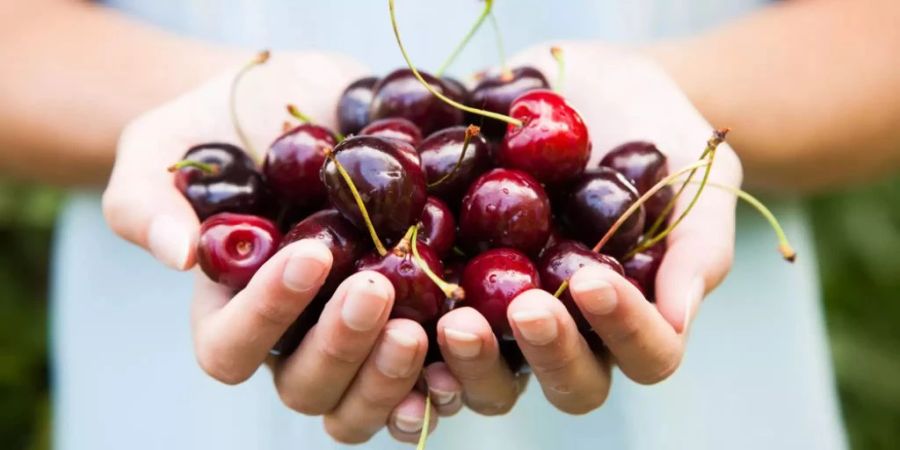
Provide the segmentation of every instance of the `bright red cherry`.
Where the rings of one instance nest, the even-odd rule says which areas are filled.
[[[536,268],[526,255],[516,250],[507,248],[499,248],[486,251],[472,259],[465,268],[462,277],[462,287],[466,294],[465,303],[480,312],[487,320],[498,337],[504,339],[514,339],[507,317],[507,308],[514,298],[525,291],[540,288],[540,279]]]
[[[281,240],[281,234],[273,223],[266,219],[251,215],[228,213],[221,213],[210,217],[202,223],[197,250],[198,262],[205,274],[213,281],[237,290],[243,288],[257,271],[276,251]]]
[[[456,233],[456,225],[453,214],[445,203],[436,197],[428,197],[423,212],[421,220],[423,226],[418,235],[419,240],[427,244],[442,258],[446,257],[452,248],[455,241]]]
[[[605,155],[599,165],[612,168],[620,172],[635,185],[639,194],[643,195],[656,184],[669,174],[666,157],[653,143],[640,141],[624,143],[615,148]],[[645,225],[648,227],[654,223],[674,196],[672,187],[667,186],[648,199],[644,206],[646,213]]]
[[[549,83],[540,71],[530,66],[522,66],[509,71],[485,77],[478,83],[469,96],[469,106],[506,115],[510,114],[510,107],[513,101],[524,93],[538,89],[549,89]],[[467,115],[468,122],[480,125],[484,135],[495,141],[501,140],[506,132],[508,126],[504,122],[478,115]]]
[[[512,102],[510,109],[510,116],[523,122],[523,126],[509,125],[505,136],[495,155],[499,165],[528,172],[543,183],[554,184],[577,178],[584,170],[590,155],[591,147],[587,128],[581,117],[560,95],[548,90],[533,90],[522,95]]]
[[[352,83],[345,89],[340,98],[337,107],[337,111],[338,127],[341,133],[345,136],[358,133],[364,127],[369,123],[369,110],[373,95],[373,89],[379,79],[375,77],[366,77],[357,80]]]
[[[625,274],[634,281],[648,300],[652,302],[655,301],[655,284],[657,275],[666,250],[665,242],[661,242],[643,251],[637,253],[629,259],[623,262]]]
[[[521,171],[506,169],[495,169],[478,178],[471,186],[463,200],[459,220],[459,242],[467,249],[474,253],[497,247],[510,247],[532,255],[537,254],[546,242],[550,232],[551,208],[546,194],[541,186],[533,177]]]
[[[413,123],[405,119],[396,117],[377,120],[369,124],[360,131],[359,135],[368,135],[396,139],[406,142],[416,148],[422,141],[422,134],[418,127]]]
[[[471,138],[465,154],[460,162],[467,127],[459,126],[445,129],[437,132],[427,137],[418,148],[424,170],[429,184],[428,190],[429,194],[439,197],[451,204],[457,204],[475,179],[491,167],[490,146],[482,136],[478,135]]]
[[[267,151],[263,169],[267,184],[278,198],[291,206],[303,209],[316,207],[323,204],[326,198],[326,190],[318,176],[326,159],[325,151],[337,145],[337,140],[332,132],[324,127],[308,123],[299,125],[278,138]]]
[[[401,117],[409,120],[418,126],[422,133],[426,135],[440,129],[462,124],[463,120],[463,113],[459,110],[437,98],[422,85],[409,69],[398,69],[386,76],[377,83],[374,89],[374,95],[369,112],[369,120],[376,120],[391,117]],[[453,89],[448,89],[444,82],[427,73],[419,71],[423,78],[436,90],[448,96],[454,95]]]

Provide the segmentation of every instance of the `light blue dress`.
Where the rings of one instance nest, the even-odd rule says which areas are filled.
[[[511,414],[488,419],[466,412],[442,422],[428,445],[432,449],[693,449],[844,449],[846,445],[835,393],[814,268],[815,258],[805,217],[795,202],[783,201],[776,210],[802,257],[795,266],[780,265],[769,228],[751,213],[740,211],[735,269],[723,286],[708,299],[694,324],[689,350],[679,372],[657,387],[638,386],[617,372],[608,404],[591,414],[574,418],[551,408],[533,384]],[[52,292],[52,339],[55,445],[59,450],[154,449],[342,449],[323,433],[320,419],[294,414],[280,404],[267,370],[260,370],[248,383],[226,388],[204,375],[194,361],[189,326],[190,275],[168,271],[142,251],[115,237],[103,223],[97,192],[73,194],[60,219],[56,240]],[[254,48],[314,48],[342,51],[361,59],[380,74],[402,64],[391,35],[385,0],[309,0],[116,0],[109,3],[127,13],[182,33]],[[548,39],[589,38],[629,42],[694,32],[742,14],[764,2],[756,0],[569,0],[498,0],[497,11],[510,52]],[[399,0],[398,6],[404,19],[409,50],[424,67],[435,67],[481,8],[477,1]],[[455,68],[460,75],[493,64],[496,58],[490,33],[482,33]],[[401,447],[383,432],[362,448],[381,449]]]

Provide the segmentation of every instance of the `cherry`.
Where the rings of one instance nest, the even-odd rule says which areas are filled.
[[[425,178],[421,168],[404,149],[407,144],[394,140],[371,136],[356,136],[344,140],[334,148],[333,157],[322,168],[320,176],[327,189],[332,205],[346,218],[360,229],[367,229],[366,221],[351,189],[335,164],[335,159],[343,167],[359,194],[376,233],[388,242],[395,242],[409,226],[420,219],[426,200]]]
[[[562,217],[569,231],[583,243],[592,246],[601,239],[616,221],[639,197],[635,188],[621,173],[606,167],[601,167],[587,171],[570,191]],[[615,256],[621,256],[636,244],[642,233],[644,226],[644,213],[642,205],[635,214],[631,215],[615,233],[603,248],[603,252]]]
[[[534,265],[525,254],[511,248],[499,248],[486,251],[472,259],[466,266],[463,272],[461,285],[466,294],[466,303],[475,309],[485,317],[498,337],[502,339],[514,339],[507,317],[507,308],[514,298],[525,291],[540,287],[540,278]]]
[[[532,255],[537,254],[547,240],[550,232],[551,208],[546,194],[541,186],[533,177],[521,171],[506,169],[494,169],[478,178],[471,186],[463,200],[459,220],[459,239],[464,248],[477,252],[496,247],[510,247]]]
[[[591,147],[587,128],[581,117],[560,95],[548,90],[534,90],[525,93],[513,101],[510,107],[510,116],[522,122],[522,126],[509,125],[505,137],[497,150],[496,158],[499,165],[526,171],[543,183],[557,183],[577,178],[583,171],[590,155]]]
[[[396,139],[403,141],[416,148],[422,141],[422,134],[418,127],[413,123],[406,119],[398,117],[393,118],[389,118],[377,120],[369,124],[360,131],[360,135],[368,135]]]
[[[369,110],[373,95],[373,88],[378,83],[378,78],[372,76],[359,79],[353,82],[345,89],[341,95],[337,105],[337,111],[338,127],[342,135],[347,135],[356,134],[369,123]]]
[[[623,267],[617,260],[607,255],[596,253],[582,244],[572,240],[562,240],[544,252],[537,264],[543,289],[552,293],[556,293],[563,283],[570,279],[578,269],[588,266],[597,266],[604,265],[624,276]],[[590,330],[590,326],[572,297],[569,289],[565,289],[559,297],[575,321],[580,330]]]
[[[601,166],[609,167],[620,172],[635,185],[639,194],[644,194],[657,183],[668,175],[667,157],[651,142],[636,141],[623,144],[615,148],[605,155],[600,162]],[[674,195],[672,187],[667,186],[648,199],[644,206],[646,214],[645,225],[649,227],[662,213]]]
[[[401,117],[409,120],[418,126],[422,132],[427,135],[437,130],[461,124],[463,120],[463,113],[452,106],[446,104],[431,93],[416,79],[412,71],[408,69],[398,69],[381,79],[374,88],[374,96],[370,107],[369,116],[370,120],[374,120],[391,117]],[[446,84],[438,78],[424,72],[420,72],[424,79],[436,90],[449,96],[454,94],[453,89],[448,89]]]
[[[211,280],[234,289],[242,289],[257,271],[277,250],[282,235],[271,221],[254,215],[227,213],[220,213],[207,218],[201,225],[197,251],[198,261],[203,271]]]
[[[512,102],[524,93],[537,89],[546,89],[550,87],[546,79],[540,71],[530,66],[525,66],[483,78],[472,91],[467,104],[471,106],[502,114],[509,114]],[[467,114],[467,120],[471,123],[479,124],[485,136],[493,140],[501,140],[507,130],[507,123],[477,115]]]
[[[455,78],[445,76],[441,78],[447,90],[447,95],[452,98],[458,99],[462,103],[467,103],[470,97],[470,93],[464,84]]]
[[[384,256],[372,253],[362,258],[357,265],[358,270],[375,270],[389,279],[395,290],[394,304],[391,313],[391,318],[406,318],[425,325],[437,318],[446,297],[443,291],[425,272],[419,265],[411,251],[409,237],[405,237]],[[438,274],[443,272],[443,266],[437,254],[427,244],[419,242],[417,248],[419,256],[432,272]]]
[[[666,247],[664,242],[661,242],[643,251],[635,253],[632,257],[623,262],[625,274],[633,280],[648,300],[652,302],[655,301],[655,288],[656,276],[664,256]]]
[[[423,227],[418,236],[419,241],[429,245],[440,258],[444,258],[449,253],[453,246],[456,236],[456,226],[453,214],[445,203],[436,197],[428,197],[423,212],[421,220]]]
[[[281,136],[271,145],[266,155],[263,170],[268,185],[277,197],[287,204],[302,209],[316,207],[324,203],[327,195],[325,187],[319,179],[319,173],[326,159],[324,151],[337,145],[337,139],[331,131],[324,127],[308,123],[299,125]]]
[[[466,132],[466,126],[456,126],[439,131],[427,137],[418,148],[419,153],[428,183],[428,190],[429,194],[439,197],[451,204],[457,204],[473,181],[480,175],[489,169],[491,165],[490,149],[486,140],[479,135],[471,137],[464,156],[462,153]]]
[[[182,160],[168,169],[175,173],[175,186],[187,199],[200,219],[203,220],[217,213],[226,212],[253,214],[264,214],[270,205],[270,195],[254,162],[243,150],[236,146],[224,143],[208,143],[191,147],[185,154]]]

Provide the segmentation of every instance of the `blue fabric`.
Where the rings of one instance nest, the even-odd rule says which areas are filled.
[[[547,405],[534,381],[511,415],[489,419],[466,412],[442,422],[429,444],[429,449],[549,449],[553,448],[672,449],[846,449],[833,383],[814,269],[814,252],[804,214],[792,201],[775,208],[802,257],[794,267],[779,263],[770,229],[754,215],[741,210],[734,272],[704,305],[693,327],[689,350],[681,369],[669,381],[650,387],[636,385],[617,372],[609,402],[598,411],[579,417],[566,416]],[[143,252],[114,236],[104,224],[96,192],[73,193],[59,221],[52,282],[55,445],[61,450],[148,449],[339,449],[322,431],[320,420],[294,414],[281,405],[265,368],[243,385],[226,388],[204,375],[194,361],[189,325],[190,275],[168,271]],[[231,1],[119,0],[112,6],[165,27],[195,36],[254,47],[310,47],[344,51],[365,60],[378,74],[401,64],[390,34],[385,1]],[[499,0],[497,10],[510,51],[551,38],[599,38],[628,41],[690,33],[745,12],[762,2],[701,0],[580,1]],[[399,0],[398,7],[411,52],[424,67],[437,65],[478,10],[476,1]],[[482,33],[460,63],[458,73],[466,73],[496,61],[490,33]],[[400,447],[383,432],[362,448],[383,449]]]

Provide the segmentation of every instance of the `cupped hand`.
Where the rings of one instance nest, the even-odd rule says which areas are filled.
[[[318,321],[293,354],[286,358],[270,357],[270,349],[318,293],[332,265],[332,254],[318,241],[304,240],[287,245],[264,264],[245,288],[237,293],[209,280],[197,269],[191,321],[198,364],[212,377],[229,385],[245,381],[265,362],[272,368],[275,384],[284,404],[300,413],[324,416],[324,429],[340,442],[364,442],[386,425],[398,440],[414,442],[422,426],[424,396],[413,388],[421,376],[428,341],[423,328],[413,321],[389,319],[394,294],[391,282],[376,272],[360,272],[348,278],[336,290]],[[178,271],[195,267],[199,222],[189,203],[175,187],[166,167],[181,159],[188,147],[205,142],[227,142],[241,144],[229,118],[229,92],[231,83],[238,68],[134,120],[121,135],[114,171],[103,197],[104,214],[111,228],[119,235],[147,250],[160,261]],[[246,75],[237,92],[238,115],[253,148],[262,152],[280,133],[286,117],[285,104],[294,103],[322,125],[334,126],[334,108],[342,89],[354,79],[366,74],[360,65],[339,56],[317,53],[275,53],[269,61]],[[435,413],[451,414],[459,410],[458,384],[443,364],[429,366],[423,374],[436,400]]]
[[[563,304],[546,291],[534,290],[521,294],[508,307],[508,317],[516,339],[547,399],[560,410],[575,414],[588,412],[602,405],[610,388],[612,364],[637,383],[648,384],[660,382],[674,373],[683,358],[689,327],[705,295],[719,284],[731,268],[734,240],[735,200],[731,194],[707,188],[684,221],[668,236],[666,252],[656,279],[656,303],[650,303],[633,283],[611,270],[601,267],[586,267],[573,274],[569,288],[575,302],[605,346],[599,355],[592,351]],[[607,151],[624,142],[638,140],[654,142],[668,158],[670,173],[698,160],[714,130],[668,76],[650,60],[638,54],[593,43],[568,43],[561,45],[567,66],[561,93],[580,112],[590,130],[593,150],[589,165],[594,168]],[[524,385],[503,363],[497,342],[486,320],[471,308],[460,308],[445,315],[438,324],[439,344],[452,373],[462,382],[464,400],[471,409],[486,414],[498,414],[510,410]],[[735,153],[725,144],[719,147],[709,180],[738,187],[742,179],[741,165]],[[558,72],[548,46],[532,48],[517,57],[511,66],[533,65],[549,76]],[[673,216],[678,216],[688,203],[696,188],[689,187],[677,202]]]

